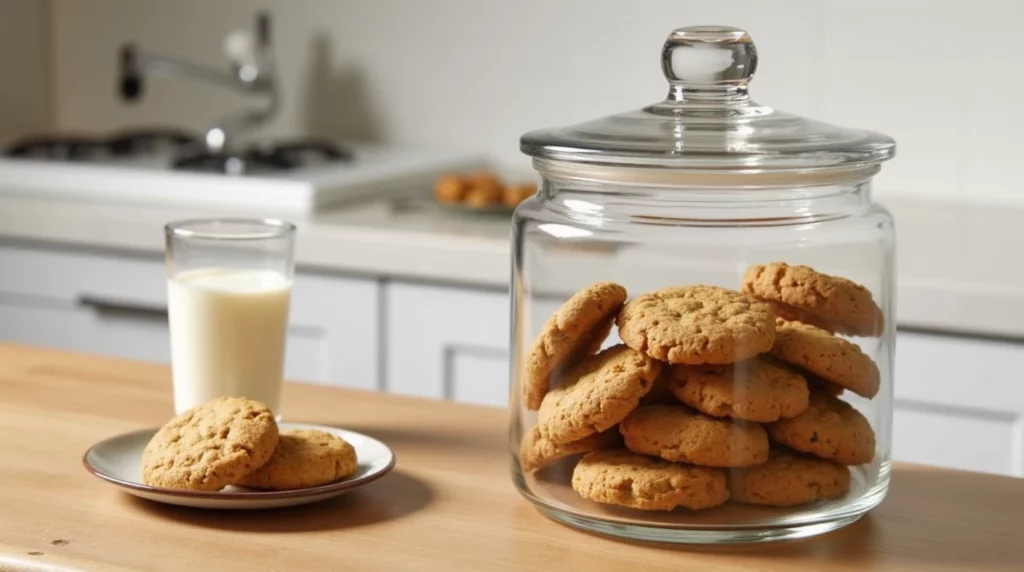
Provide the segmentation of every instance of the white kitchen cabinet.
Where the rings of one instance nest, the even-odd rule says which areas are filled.
[[[1024,343],[974,339],[913,332],[900,332],[898,336],[894,394],[893,457],[897,460],[1024,477]]]
[[[81,252],[73,252],[0,244],[0,340],[169,364],[170,346],[167,322],[164,265],[159,260]],[[379,378],[378,315],[379,295],[376,280],[304,274],[296,276],[291,305],[285,373],[288,379],[367,389],[377,389]]]
[[[286,378],[345,387],[376,390],[380,384],[380,288],[376,280],[300,273],[296,277],[293,289],[288,336],[288,352],[286,362]]]
[[[433,286],[399,283],[389,283],[384,286],[387,343],[386,392],[496,406],[506,406],[508,402],[508,381],[509,301],[506,293],[442,286]]]

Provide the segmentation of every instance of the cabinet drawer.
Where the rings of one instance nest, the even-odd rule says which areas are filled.
[[[111,311],[95,306],[78,305],[64,301],[4,294],[0,294],[0,340],[114,357],[161,363],[170,363],[170,349],[166,314],[141,312],[135,313]]]
[[[392,283],[385,286],[387,356],[386,391],[402,394],[505,407],[508,402],[508,379],[509,303],[507,294],[467,289]]]
[[[74,252],[36,248],[30,248],[0,244],[0,292],[36,296],[68,302],[93,299],[144,307],[166,307],[166,270],[162,260],[103,254]]]

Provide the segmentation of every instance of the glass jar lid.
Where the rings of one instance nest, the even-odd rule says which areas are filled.
[[[575,125],[529,132],[521,138],[521,151],[536,158],[605,165],[710,170],[751,171],[755,172],[855,168],[873,165],[894,157],[896,143],[885,134],[841,127],[787,113],[754,102],[748,95],[748,85],[756,70],[758,58],[755,45],[746,31],[726,26],[694,26],[673,30],[662,50],[662,69],[670,85],[667,99],[644,108]]]

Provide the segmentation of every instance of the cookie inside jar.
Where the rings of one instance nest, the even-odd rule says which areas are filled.
[[[526,428],[516,457],[525,479],[567,507],[587,506],[610,518],[672,523],[675,516],[699,516],[706,525],[752,521],[796,507],[823,505],[848,496],[854,478],[850,470],[875,461],[876,436],[869,420],[843,398],[871,399],[879,392],[879,366],[855,343],[840,333],[860,323],[859,333],[881,333],[881,326],[874,323],[880,311],[870,296],[859,298],[860,317],[836,293],[830,307],[819,298],[830,280],[860,297],[863,288],[848,280],[831,277],[808,267],[774,263],[751,266],[736,289],[703,284],[670,286],[634,295],[618,284],[603,281],[581,289],[547,319],[523,358],[520,404],[536,421]],[[782,275],[764,282],[764,268]],[[558,366],[537,368],[540,358]],[[802,280],[786,279],[788,269]]]

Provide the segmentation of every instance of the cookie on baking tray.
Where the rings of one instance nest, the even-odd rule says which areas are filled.
[[[524,435],[521,445],[519,458],[523,471],[533,472],[541,469],[564,457],[621,446],[622,438],[615,426],[603,432],[590,435],[581,439],[562,444],[553,443],[542,435],[538,428],[534,426]]]
[[[617,320],[620,338],[630,347],[653,358],[675,364],[725,364],[743,360],[768,351],[774,342],[775,318],[768,305],[741,293],[714,286],[694,285],[689,286],[664,288],[632,299],[620,310]]]
[[[873,299],[870,291],[863,286],[845,278],[825,274],[803,265],[791,266],[781,261],[751,266],[744,274],[742,288],[743,292],[762,300],[783,304],[779,317],[789,319],[805,317],[814,326],[820,321],[833,326],[825,329],[858,336],[879,336],[885,327],[883,313]]]
[[[711,418],[682,406],[653,405],[636,409],[621,422],[619,429],[625,440],[626,448],[635,453],[656,456],[668,461],[715,467],[743,467],[763,463],[768,459],[769,443],[767,435],[761,425],[745,422]]]
[[[809,395],[808,384],[802,375],[765,357],[757,357],[730,365],[674,366],[669,372],[669,388],[680,401],[704,413],[717,417],[727,417],[765,423],[797,416],[807,408]]]
[[[175,417],[157,431],[145,448],[142,457],[142,474],[144,483],[157,487],[203,491],[218,491],[226,486],[238,483],[243,477],[259,468],[271,459],[279,440],[278,428],[272,412],[266,405],[249,399],[237,397],[221,397],[199,405]]]
[[[350,443],[332,434],[317,430],[300,430],[296,429],[282,432],[277,446],[268,462],[254,472],[244,477],[238,484],[255,488],[274,490],[291,490],[324,485],[353,475],[358,467],[356,452]]]
[[[825,380],[839,385],[867,398],[872,398],[877,394],[880,384],[880,372],[876,363],[855,344],[810,325],[778,319],[775,342],[769,353],[774,357],[809,371]]]
[[[767,462],[758,466],[729,470],[728,483],[732,500],[742,503],[783,507],[810,503],[816,501],[841,497],[849,490],[851,479],[848,467],[832,462],[779,449],[772,451]]]
[[[661,363],[620,343],[585,359],[566,375],[567,385],[549,391],[544,397],[538,413],[537,427],[543,437],[556,444],[565,444],[611,428],[637,407],[639,401],[651,388],[662,367]]]
[[[584,498],[600,503],[613,504],[643,510],[671,510],[680,507],[696,510],[709,508],[723,504],[729,497],[725,474],[722,469],[702,467],[670,462],[632,453],[624,448],[587,453],[577,465],[572,475],[572,488]]]
[[[614,283],[601,281],[578,292],[562,305],[543,325],[541,331],[527,352],[524,361],[523,399],[526,408],[537,411],[545,395],[552,386],[551,380],[553,376],[558,376],[581,359],[596,352],[610,331],[613,320],[628,296],[624,287]]]
[[[856,409],[841,399],[823,392],[815,392],[811,396],[808,408],[804,413],[794,418],[782,420],[765,426],[773,440],[801,452],[808,453],[846,465],[858,465],[870,462],[874,458],[876,443],[875,435],[867,419]]]

